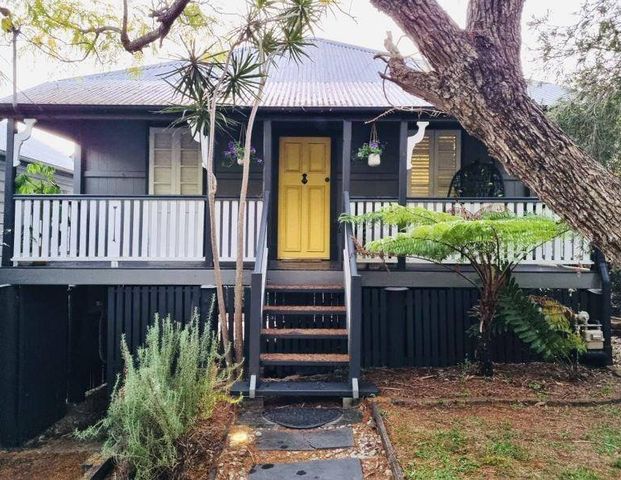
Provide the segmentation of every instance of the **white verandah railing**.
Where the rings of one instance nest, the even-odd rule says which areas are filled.
[[[43,196],[18,196],[15,201],[14,262],[59,261],[163,261],[167,262],[184,261],[204,261],[206,232],[205,223],[206,197],[191,197],[179,196],[171,197],[137,196],[128,197],[77,195],[47,195]],[[236,199],[222,198],[216,201],[216,222],[221,233],[219,247],[221,261],[231,261],[235,259],[237,219],[239,203]],[[244,260],[253,262],[258,231],[257,226],[262,208],[262,200],[249,198],[247,205]]]
[[[538,214],[559,218],[544,203],[535,198],[506,198],[484,199],[449,199],[425,198],[413,199],[407,201],[407,206],[414,206],[423,207],[433,211],[451,211],[457,205],[466,210],[473,213],[477,212],[483,208],[494,206],[503,207],[517,215]],[[522,263],[537,264],[564,265],[588,265],[592,263],[590,256],[591,252],[589,242],[576,233],[569,232],[535,249]],[[396,227],[379,224],[370,225],[364,224],[354,226],[354,235],[359,243],[364,245],[371,241],[396,233]],[[397,203],[397,199],[387,199],[353,198],[350,205],[352,213],[357,215],[379,210],[386,206]],[[424,259],[408,258],[407,263],[425,263]],[[359,262],[377,262],[378,259],[359,257]],[[395,262],[397,259],[391,258],[386,262]],[[454,259],[446,263],[455,263]]]

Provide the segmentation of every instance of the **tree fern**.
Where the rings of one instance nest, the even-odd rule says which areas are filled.
[[[449,260],[455,263],[469,262],[478,276],[478,283],[456,270],[481,291],[480,300],[475,312],[479,320],[477,356],[481,364],[481,372],[486,375],[492,375],[491,348],[492,334],[499,304],[504,301],[504,326],[512,328],[524,341],[545,358],[566,357],[572,343],[577,344],[571,332],[552,328],[533,303],[518,294],[519,288],[511,278],[512,270],[537,247],[566,232],[567,228],[563,223],[547,216],[529,215],[516,215],[503,208],[491,207],[483,208],[477,212],[470,212],[458,205],[448,212],[435,212],[419,207],[410,207],[393,204],[380,210],[356,216],[344,214],[340,221],[355,224],[379,223],[398,227],[395,235],[375,240],[365,246],[366,253],[384,256],[418,257],[437,263]],[[509,309],[517,304],[522,308]],[[509,284],[508,291],[503,289]]]

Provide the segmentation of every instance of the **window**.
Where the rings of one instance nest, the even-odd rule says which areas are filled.
[[[455,173],[459,170],[461,163],[461,130],[431,130],[426,133],[422,141],[414,147],[410,161],[409,170],[408,197],[447,197],[451,181]]]
[[[193,139],[189,129],[150,128],[149,184],[149,194],[160,195],[201,195],[203,174],[199,143]]]

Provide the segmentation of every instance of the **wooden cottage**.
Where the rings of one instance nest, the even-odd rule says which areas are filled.
[[[247,378],[235,388],[250,395],[281,394],[355,396],[374,391],[360,379],[362,367],[447,366],[472,358],[472,343],[465,332],[472,321],[468,312],[477,299],[477,291],[452,269],[409,259],[389,260],[387,267],[356,255],[352,235],[363,244],[390,231],[380,226],[343,227],[337,220],[341,212],[365,213],[394,202],[445,211],[458,201],[473,211],[488,203],[501,204],[517,214],[552,212],[490,157],[484,145],[464,131],[457,121],[377,76],[383,66],[369,49],[318,39],[301,65],[282,59],[270,78],[253,137],[257,160],[252,163],[245,230],[246,308],[244,337],[247,355]],[[120,367],[119,342],[123,333],[132,347],[143,341],[146,326],[157,312],[183,320],[197,307],[205,315],[213,294],[213,256],[209,242],[204,175],[198,146],[187,129],[169,127],[175,117],[163,110],[175,101],[171,87],[161,78],[175,67],[171,63],[142,67],[140,74],[124,70],[45,83],[24,92],[15,111],[7,98],[0,100],[0,115],[9,117],[8,150],[12,149],[15,120],[36,117],[38,127],[72,139],[79,147],[75,162],[74,193],[55,196],[19,196],[13,190],[14,169],[7,168],[5,198],[5,235],[0,272],[2,321],[0,325],[0,389],[14,407],[0,411],[5,443],[29,435],[58,415],[66,398],[74,399],[105,379],[111,382]],[[515,274],[523,289],[544,289],[575,308],[587,311],[605,327],[606,355],[610,355],[610,288],[605,263],[579,235],[567,235],[537,249]],[[230,141],[239,140],[239,130],[219,134],[216,143],[218,248],[227,283],[232,283],[241,167],[224,156]],[[457,199],[448,191],[457,172],[479,163],[497,174],[494,192]],[[344,380],[332,382],[269,382],[267,376],[343,367]],[[531,357],[515,338],[507,337],[493,352],[497,361],[521,362]],[[379,166],[352,157],[374,132],[385,147]],[[530,82],[530,93],[543,107],[553,104],[565,92],[552,84]],[[429,123],[416,146],[413,140],[425,122]],[[16,421],[17,408],[31,413]],[[244,107],[231,114],[243,121]]]

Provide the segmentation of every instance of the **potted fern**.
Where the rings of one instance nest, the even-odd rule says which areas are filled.
[[[381,165],[381,156],[383,152],[383,146],[379,140],[376,125],[373,123],[371,131],[369,142],[363,144],[358,150],[356,157],[361,160],[366,159],[370,167],[375,167]]]

